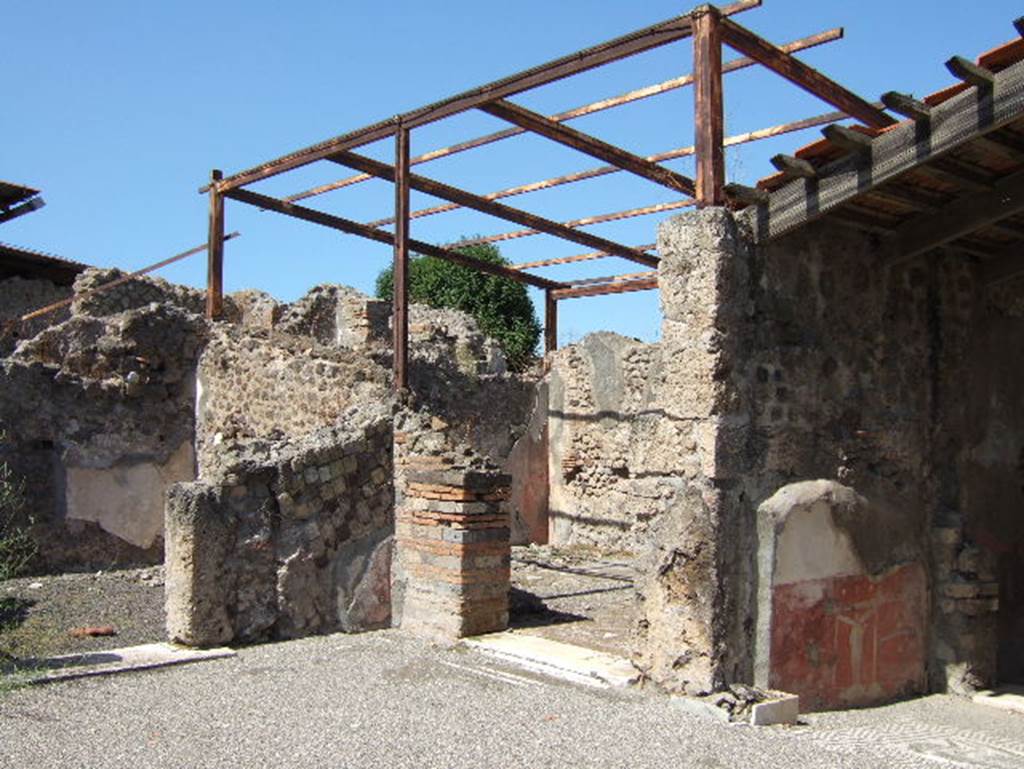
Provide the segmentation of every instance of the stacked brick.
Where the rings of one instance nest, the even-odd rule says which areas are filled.
[[[407,456],[404,469],[405,495],[396,513],[396,536],[406,578],[402,627],[418,634],[449,639],[502,630],[507,627],[510,578],[510,549],[508,503],[510,477],[496,470],[467,466],[452,454],[439,456]]]

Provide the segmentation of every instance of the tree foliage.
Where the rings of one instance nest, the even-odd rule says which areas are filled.
[[[0,582],[20,575],[26,570],[36,555],[36,544],[25,528],[26,521],[23,517],[25,498],[25,487],[23,481],[15,478],[7,463],[0,461]],[[0,434],[0,442],[4,435]]]
[[[428,304],[434,307],[461,310],[472,316],[484,333],[498,341],[512,370],[523,370],[532,359],[540,337],[541,328],[525,285],[433,257],[418,255],[409,260],[409,302]],[[488,244],[474,244],[455,248],[461,253],[485,261],[505,265],[509,263],[495,246]],[[378,298],[391,300],[393,293],[393,267],[388,267],[377,277],[376,294]]]

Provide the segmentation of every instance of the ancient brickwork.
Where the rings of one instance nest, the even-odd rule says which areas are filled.
[[[396,540],[398,559],[394,569],[397,623],[405,630],[430,637],[449,639],[506,629],[508,622],[508,601],[510,581],[510,557],[508,499],[511,478],[464,446],[451,448],[446,424],[441,420],[407,412],[400,417],[400,428],[395,431],[396,480],[399,495],[396,507]]]
[[[302,298],[283,309],[277,328],[282,332],[315,338],[321,344],[361,350],[389,344],[390,303],[371,298],[352,288],[338,285],[323,285],[314,287]]]
[[[390,625],[390,569],[393,514],[391,417],[385,406],[375,404],[346,415],[347,427],[326,428],[288,444],[252,442],[226,451],[216,474],[197,482],[174,485],[167,498],[167,558],[168,634],[171,639],[195,646],[287,638],[340,630],[352,632]]]

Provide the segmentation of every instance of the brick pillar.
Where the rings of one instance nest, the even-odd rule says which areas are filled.
[[[402,583],[400,616],[402,628],[427,637],[450,639],[503,630],[508,627],[508,602],[510,586],[510,550],[508,500],[510,477],[458,451],[441,455],[419,455],[406,453],[403,460],[403,492],[396,511],[396,535]],[[398,445],[407,446],[406,436],[396,436]]]

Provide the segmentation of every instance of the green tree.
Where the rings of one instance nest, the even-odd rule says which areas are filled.
[[[0,465],[0,582],[18,576],[23,573],[31,563],[37,552],[35,543],[25,528],[26,521],[23,517],[25,494],[24,482],[16,478],[4,460]],[[4,439],[4,435],[0,432],[0,444]],[[26,522],[31,524],[31,519]]]
[[[523,370],[532,359],[540,337],[541,328],[525,285],[433,257],[418,255],[409,260],[409,302],[428,304],[434,307],[460,310],[472,316],[485,334],[495,339],[501,345],[511,370]],[[494,245],[475,244],[455,247],[459,252],[483,261],[504,265],[509,264]],[[393,295],[393,267],[388,267],[379,274],[376,284],[377,298],[390,300]]]

